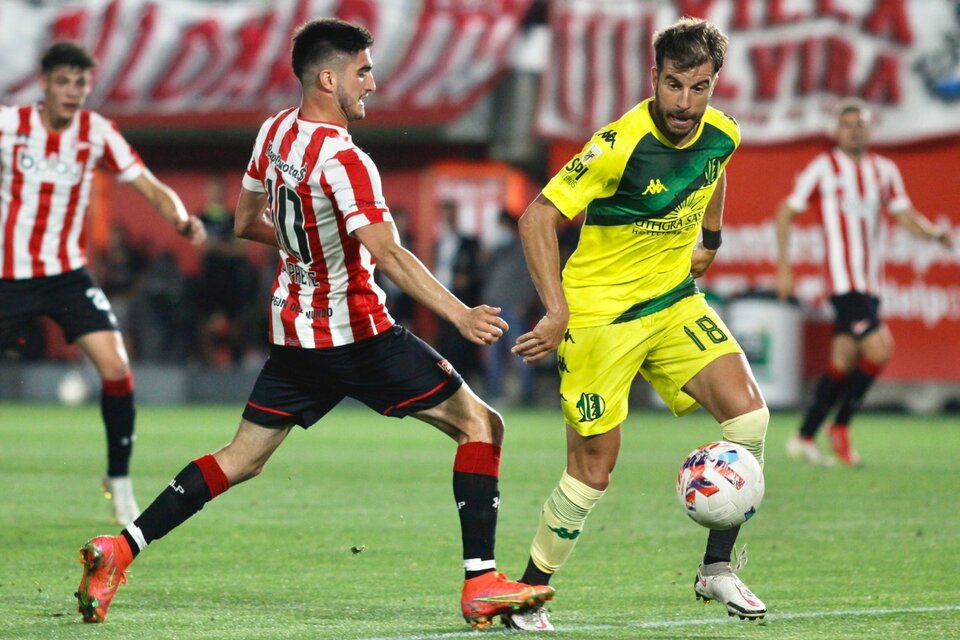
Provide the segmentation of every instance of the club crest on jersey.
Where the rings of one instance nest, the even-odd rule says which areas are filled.
[[[581,162],[583,166],[588,167],[594,160],[602,155],[603,151],[595,144],[591,144],[589,148],[581,154]]]
[[[446,375],[452,377],[454,374],[454,369],[447,359],[443,359],[438,361],[437,362],[437,366],[443,370]]]
[[[712,158],[707,161],[704,173],[706,184],[712,184],[718,179],[721,171],[721,159],[717,158]]]

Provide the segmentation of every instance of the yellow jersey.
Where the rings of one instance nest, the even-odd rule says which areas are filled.
[[[585,210],[586,214],[577,248],[563,269],[563,287],[570,310],[570,328],[608,325],[659,310],[697,291],[690,273],[692,252],[699,236],[703,215],[729,159],[741,141],[737,121],[709,105],[693,138],[683,146],[672,145],[658,130],[650,114],[651,98],[642,102],[613,123],[595,133],[579,153],[552,178],[541,192],[570,220]]]

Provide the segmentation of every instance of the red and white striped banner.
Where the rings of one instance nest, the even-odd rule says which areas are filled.
[[[553,39],[549,67],[544,70],[538,132],[549,137],[581,141],[652,93],[650,69],[654,64],[651,40],[654,33],[684,14],[710,19],[731,38],[728,53],[712,103],[741,121],[744,144],[765,144],[823,136],[831,119],[831,111],[838,98],[859,95],[872,105],[880,120],[874,140],[884,145],[960,133],[960,3],[955,0],[632,0],[556,0],[550,4],[550,22]]]
[[[174,0],[86,0],[39,5],[13,1],[0,4],[0,104],[17,104],[39,98],[36,79],[43,50],[55,39],[71,39],[90,47],[99,61],[88,106],[126,124],[179,124],[195,126],[256,125],[267,114],[299,102],[300,88],[290,68],[290,36],[298,25],[316,16],[335,16],[367,26],[377,40],[372,48],[378,91],[371,99],[370,120],[382,123],[444,123],[462,114],[500,78],[521,21],[532,0],[281,0],[267,3],[257,0],[220,1]]]

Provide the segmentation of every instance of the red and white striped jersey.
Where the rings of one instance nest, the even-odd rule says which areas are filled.
[[[826,253],[826,267],[830,295],[840,295],[851,291],[879,295],[883,267],[881,214],[884,208],[890,213],[898,213],[911,207],[899,169],[890,159],[871,153],[865,153],[858,162],[837,148],[815,156],[798,177],[793,190],[786,202],[793,211],[802,212],[813,202],[820,215]]]
[[[83,110],[77,112],[68,128],[60,132],[48,131],[41,120],[41,103],[16,107],[0,107],[0,276],[4,279],[23,279],[56,275],[86,266],[86,215],[94,172],[101,161],[124,182],[137,178],[143,172],[143,163],[112,122],[94,112]]]
[[[280,264],[272,287],[270,339],[273,344],[306,348],[327,348],[357,342],[380,334],[395,324],[384,304],[386,295],[374,281],[375,262],[367,249],[350,234],[362,226],[393,220],[384,200],[379,172],[370,158],[354,144],[346,129],[333,124],[300,119],[297,107],[277,113],[262,125],[242,184],[246,189],[267,194],[280,248]]]

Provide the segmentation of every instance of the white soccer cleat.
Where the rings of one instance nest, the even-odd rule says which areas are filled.
[[[758,597],[754,595],[738,577],[729,563],[713,563],[706,565],[700,564],[694,586],[696,598],[701,599],[706,603],[715,600],[724,604],[730,616],[738,616],[742,619],[759,619],[764,617],[766,613],[766,606]],[[740,570],[746,563],[746,553],[744,548],[737,557],[736,570]]]
[[[816,442],[811,438],[805,438],[797,434],[792,434],[787,442],[787,453],[791,458],[804,461],[812,465],[819,466],[833,466],[834,460],[822,452]]]
[[[105,497],[112,502],[114,522],[124,527],[132,523],[141,513],[133,494],[131,477],[127,476],[121,477],[103,477],[102,486]]]
[[[522,612],[512,613],[508,613],[501,616],[502,623],[509,629],[521,631],[554,631],[555,629],[549,619],[549,614],[543,605]]]

